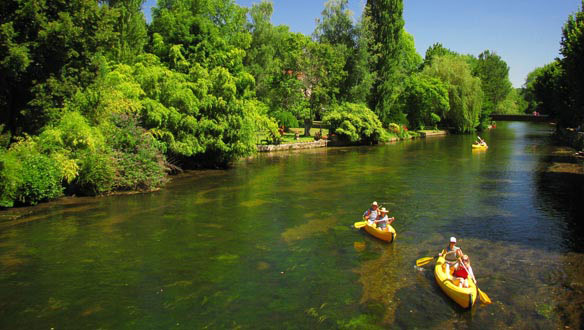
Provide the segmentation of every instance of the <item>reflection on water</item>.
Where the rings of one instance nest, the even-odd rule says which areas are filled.
[[[573,173],[582,165],[548,145],[549,127],[541,124],[505,123],[481,135],[491,146],[487,151],[475,152],[470,148],[474,136],[451,136],[369,147],[317,149],[299,152],[264,154],[241,161],[235,168],[225,171],[202,171],[178,176],[167,188],[154,193],[78,199],[66,199],[32,208],[0,212],[0,328],[145,328],[308,328],[312,329],[435,328],[581,328],[584,301],[584,229],[577,218],[582,212],[582,176]],[[415,259],[436,254],[453,234],[471,258],[479,286],[495,303],[463,311],[443,294],[433,280],[432,264],[417,269]],[[399,238],[390,246],[351,226],[374,199],[389,209]]]

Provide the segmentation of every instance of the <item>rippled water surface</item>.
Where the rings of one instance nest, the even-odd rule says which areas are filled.
[[[513,122],[499,124],[497,129],[482,134],[491,147],[486,151],[471,151],[472,136],[447,136],[372,147],[318,149],[302,152],[268,154],[242,161],[228,171],[203,171],[177,177],[164,189],[156,193],[93,198],[70,198],[32,208],[0,212],[0,328],[5,329],[181,329],[345,328],[350,329],[393,328],[581,328],[584,324],[584,228],[579,217],[583,210],[581,175],[546,171],[553,163],[574,161],[553,155],[548,139],[550,125]],[[431,265],[416,269],[415,259],[436,254],[453,234],[471,259],[479,287],[491,297],[493,305],[478,305],[469,311],[462,310],[442,293],[434,281]],[[399,237],[390,246],[351,226],[374,199],[390,210]]]

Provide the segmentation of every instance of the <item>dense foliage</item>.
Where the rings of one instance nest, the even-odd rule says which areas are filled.
[[[404,24],[403,17],[403,0],[368,0],[365,9],[364,16],[368,16],[371,27],[370,27],[373,37],[373,43],[371,50],[376,59],[372,68],[375,73],[375,79],[373,85],[373,91],[369,101],[370,106],[381,119],[386,124],[392,121],[402,121],[403,115],[398,111],[394,103],[399,93],[399,83],[401,74],[400,61],[400,45],[402,45],[403,28]]]
[[[559,129],[567,127],[577,127],[584,124],[584,0],[580,9],[577,13],[570,15],[562,30],[562,37],[560,51],[562,57],[542,67],[537,68],[528,75],[522,93],[526,103],[528,112],[538,112],[549,115],[557,120]]]
[[[500,106],[504,102],[511,91],[512,87],[508,76],[509,68],[505,62],[495,53],[487,50],[479,54],[474,70],[476,74],[481,80],[484,96],[483,105],[480,118],[480,123],[487,123],[490,113],[498,112]]]
[[[252,154],[263,139],[279,137],[278,126],[297,129],[302,126],[307,137],[314,120],[324,120],[339,139],[352,144],[373,144],[386,139],[388,130],[401,137],[410,136],[407,128],[446,127],[462,132],[470,132],[487,121],[489,112],[517,109],[517,94],[509,88],[506,63],[492,52],[486,51],[478,57],[457,54],[438,43],[427,50],[425,60],[415,51],[414,37],[404,30],[403,0],[368,0],[362,15],[356,21],[348,8],[348,0],[327,0],[312,36],[291,32],[287,26],[274,26],[271,21],[273,6],[272,1],[261,1],[245,9],[232,0],[159,0],[152,13],[152,22],[147,24],[141,9],[144,0],[75,0],[65,1],[7,0],[0,3],[0,207],[33,204],[65,194],[99,195],[121,190],[152,190],[161,186],[169,173],[184,168],[225,167],[238,158]],[[565,38],[566,54],[578,53],[574,46],[579,24],[577,16]],[[534,96],[531,104],[544,104]],[[576,62],[566,62],[565,66],[578,67]]]
[[[429,66],[425,67],[422,72],[430,77],[434,77],[439,79],[447,84],[450,108],[445,117],[447,125],[459,132],[465,133],[472,132],[479,124],[479,118],[481,110],[483,98],[483,92],[481,88],[481,80],[471,74],[471,68],[465,59],[459,56],[447,55],[434,58]]]
[[[564,124],[577,126],[584,122],[584,2],[583,0],[579,11],[573,15],[570,15],[562,30],[562,37],[560,51],[562,58],[560,62],[563,72],[567,98],[566,110],[560,113],[560,117]]]
[[[406,82],[404,91],[400,96],[399,103],[403,108],[403,112],[407,115],[407,119],[411,126],[422,129],[429,128],[437,128],[438,123],[444,118],[450,109],[448,85],[438,78],[422,73],[418,73],[411,76]]]
[[[341,141],[353,144],[376,144],[387,139],[387,133],[383,128],[377,116],[368,108],[363,104],[344,103],[333,108],[331,112],[324,117],[323,121],[329,126],[329,130],[332,134],[336,134]]]

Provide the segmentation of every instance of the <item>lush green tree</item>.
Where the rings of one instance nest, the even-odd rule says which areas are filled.
[[[348,8],[348,0],[330,0],[325,3],[325,9],[321,12],[322,18],[317,19],[317,24],[313,34],[316,40],[320,43],[326,43],[334,46],[337,57],[344,62],[343,70],[347,73],[339,83],[339,96],[340,100],[351,100],[351,90],[362,81],[363,73],[359,63],[361,54],[358,48],[358,29],[353,23],[352,13]],[[343,55],[342,59],[337,55]],[[366,71],[370,70],[367,66]]]
[[[250,47],[247,51],[244,62],[248,71],[254,76],[256,85],[255,89],[257,97],[264,102],[268,101],[273,82],[283,75],[283,62],[281,58],[276,57],[277,52],[281,54],[284,52],[278,52],[278,48],[283,46],[284,36],[290,32],[274,28],[271,22],[271,18],[273,11],[273,4],[269,1],[261,1],[263,2],[253,4],[249,12],[250,20],[246,28],[250,31],[252,37]]]
[[[584,2],[583,0],[579,11],[569,17],[562,30],[562,36],[560,52],[563,56],[560,61],[565,76],[565,80],[568,93],[567,106],[563,111],[561,116],[566,124],[574,126],[584,123]]]
[[[317,118],[321,118],[330,107],[336,103],[340,92],[339,86],[346,76],[346,72],[343,70],[345,63],[345,59],[342,53],[336,50],[337,48],[326,43],[308,42],[306,49],[306,54],[303,58],[302,71],[301,79],[304,86],[304,93],[309,102],[310,106],[297,116],[304,121],[305,132],[304,135],[309,137],[312,121]]]
[[[532,71],[527,75],[526,80],[523,86],[522,94],[527,104],[527,108],[525,111],[530,113],[534,111],[543,111],[539,108],[540,106],[536,98],[535,91],[535,83],[538,77],[542,75],[544,70],[543,67],[538,67]]]
[[[524,98],[522,94],[522,89],[518,88],[513,88],[507,95],[504,100],[498,103],[498,107],[495,111],[495,113],[502,114],[520,114],[524,113],[527,108],[527,103]]]
[[[355,28],[353,24],[352,14],[348,8],[348,0],[328,0],[325,4],[325,9],[321,12],[322,18],[317,18],[314,34],[316,40],[321,43],[328,43],[334,45],[344,44],[349,49],[355,48],[356,44],[355,38],[356,38]]]
[[[387,133],[383,128],[379,119],[371,110],[364,105],[360,104],[347,103],[343,103],[335,106],[323,119],[324,123],[329,126],[331,134],[335,134],[339,139],[345,143],[354,144],[377,144],[378,142],[387,140]]]
[[[144,15],[142,11],[142,6],[145,0],[106,0],[102,2],[106,2],[113,10],[117,17],[117,21],[114,28],[117,33],[117,44],[113,55],[117,61],[128,63],[132,62],[135,57],[143,51],[148,40],[146,23]]]
[[[460,55],[455,52],[445,47],[440,43],[435,43],[426,50],[424,59],[423,64],[424,67],[430,65],[434,57],[436,57],[448,55],[455,55],[453,56]]]
[[[369,105],[385,124],[394,121],[401,121],[403,116],[394,104],[399,94],[400,80],[399,72],[400,70],[400,53],[401,39],[403,32],[404,21],[402,16],[403,12],[403,0],[368,0],[365,8],[364,15],[369,17],[371,24],[371,29],[374,40],[371,50],[376,57],[376,61],[373,69],[376,79],[373,86],[373,90]]]
[[[152,50],[165,63],[173,64],[173,69],[186,71],[185,61],[191,63],[197,63],[207,68],[224,67],[234,74],[243,70],[243,56],[251,41],[251,36],[246,28],[246,10],[238,5],[232,0],[160,0],[157,7],[152,10],[152,22],[150,27],[153,40]]]
[[[423,60],[416,50],[415,46],[414,37],[410,34],[404,30],[402,30],[402,35],[400,39],[399,55],[400,63],[399,62],[400,71],[406,76],[418,71],[423,62]]]
[[[263,1],[258,4],[254,4],[250,10],[250,21],[246,26],[252,37],[250,48],[246,51],[245,64],[248,71],[254,76],[256,84],[255,91],[257,98],[269,107],[269,113],[288,128],[290,124],[298,124],[297,118],[292,120],[290,115],[302,120],[314,118],[314,113],[310,105],[310,98],[311,84],[305,71],[310,69],[310,61],[304,57],[309,56],[314,57],[309,50],[310,38],[301,34],[290,32],[288,26],[273,26],[270,21],[273,10],[272,2]],[[318,66],[315,60],[314,67]]]
[[[376,45],[373,36],[371,18],[366,15],[362,15],[360,22],[356,26],[357,41],[356,46],[352,60],[348,59],[349,68],[347,70],[347,85],[351,87],[348,92],[341,92],[341,99],[356,103],[361,103],[366,104],[370,97],[371,91],[376,78],[376,72],[372,70],[374,66],[376,59],[372,52]],[[343,95],[348,95],[344,99]]]
[[[500,103],[504,101],[512,89],[511,83],[508,76],[509,68],[505,61],[502,60],[500,56],[493,52],[486,50],[479,54],[475,69],[475,75],[481,79],[482,89],[484,93],[483,108],[481,112],[480,122],[483,126],[490,122],[489,118],[490,114],[497,111],[500,107]]]
[[[306,117],[305,115],[310,113],[309,97],[306,93],[306,85],[303,81],[304,74],[303,72],[307,54],[307,46],[312,40],[301,33],[291,33],[287,27],[283,26],[279,26],[275,28],[277,37],[280,41],[279,46],[275,48],[274,64],[278,69],[271,74],[269,79],[270,83],[267,87],[265,96],[259,99],[269,105],[271,113],[278,112],[286,112],[291,113],[299,119]]]
[[[430,65],[424,68],[423,73],[428,76],[437,78],[447,84],[448,88],[450,109],[447,113],[446,118],[446,125],[453,128],[459,132],[465,133],[474,131],[479,124],[479,118],[482,106],[483,93],[481,89],[481,82],[479,78],[472,75],[470,67],[466,59],[460,56],[447,55],[443,56],[434,57]]]
[[[537,68],[528,75],[528,80],[526,83],[526,90],[525,94],[534,99],[527,99],[530,103],[530,111],[535,111],[552,116],[560,120],[562,124],[573,124],[571,115],[572,111],[566,111],[569,107],[568,102],[569,98],[565,82],[565,75],[561,65],[557,60],[540,68]],[[564,114],[568,114],[566,117]]]
[[[438,123],[445,117],[450,107],[449,101],[448,86],[443,82],[437,78],[422,74],[414,74],[407,79],[404,90],[400,96],[399,103],[407,117],[410,128],[415,129],[423,129],[427,127],[436,127]]]
[[[22,132],[36,133],[47,123],[58,120],[61,116],[64,104],[77,90],[90,84],[95,76],[97,66],[94,60],[96,53],[111,53],[115,47],[116,35],[113,27],[117,14],[108,7],[91,0],[57,0],[49,1],[15,0],[1,2],[0,7],[0,124],[5,124],[14,137]]]
[[[168,65],[170,70],[160,65],[154,57],[145,60],[133,75],[141,86],[147,87],[144,92],[151,101],[145,106],[144,123],[146,128],[154,130],[156,135],[168,148],[171,153],[202,164],[224,166],[234,159],[252,152],[255,148],[255,139],[246,119],[246,109],[250,104],[255,86],[255,78],[244,70],[245,51],[253,40],[246,21],[245,10],[230,0],[178,1],[161,1],[154,11],[152,24],[153,40],[157,45],[152,49],[162,57],[162,64]],[[271,11],[264,6],[253,14],[267,26],[266,18]],[[292,53],[293,60],[285,58],[283,67],[299,60],[302,47],[296,47]],[[285,81],[294,84],[300,88],[288,87],[291,92],[302,93],[302,83],[295,77]],[[300,70],[291,70],[279,71],[279,76],[286,76],[288,71],[295,76]],[[285,42],[299,40],[294,35],[286,34]],[[281,50],[276,50],[275,57],[279,57]],[[249,59],[256,62],[261,57]]]

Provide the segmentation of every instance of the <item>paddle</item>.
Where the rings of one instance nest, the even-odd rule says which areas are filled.
[[[429,263],[435,259],[437,257],[425,257],[416,260],[416,266],[420,267]]]
[[[491,304],[492,302],[491,300],[486,293],[481,290],[477,287],[477,289],[479,293],[479,297],[481,302],[485,304]],[[476,286],[476,281],[475,284]]]
[[[479,292],[479,297],[480,301],[484,304],[491,304],[492,302],[491,300],[486,293],[479,289],[477,285],[478,294]],[[471,274],[466,267],[464,263],[464,262],[461,261],[459,262],[467,272],[469,275]],[[473,274],[472,278],[475,285],[476,287],[476,279],[474,278],[474,274]]]
[[[355,222],[354,224],[354,227],[358,229],[363,227],[367,225],[367,221],[363,221],[359,222]]]

